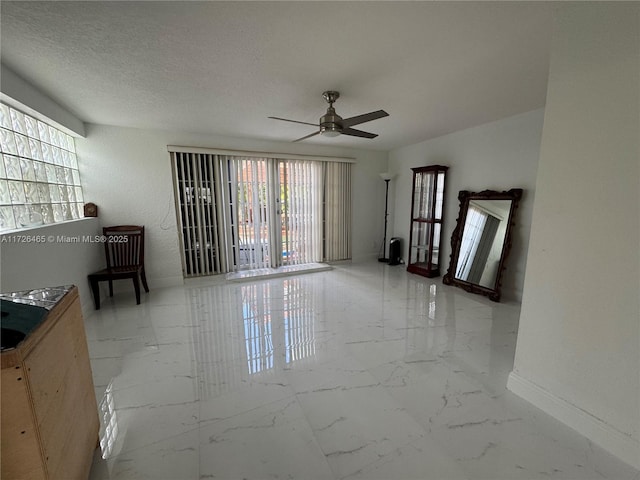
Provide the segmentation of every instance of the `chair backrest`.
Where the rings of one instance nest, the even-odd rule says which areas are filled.
[[[103,234],[105,241],[105,251],[107,264],[107,268],[121,267],[144,266],[144,226],[126,225],[119,226],[103,227]]]

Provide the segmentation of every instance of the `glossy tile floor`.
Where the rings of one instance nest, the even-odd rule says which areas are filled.
[[[519,312],[518,304],[498,304],[441,283],[406,273],[405,269],[372,262],[334,267],[332,271],[240,283],[201,282],[190,286],[151,290],[136,307],[132,292],[119,293],[85,321],[102,420],[102,451],[97,450],[90,479],[514,479],[640,479],[640,473],[506,390],[505,385],[513,360]]]

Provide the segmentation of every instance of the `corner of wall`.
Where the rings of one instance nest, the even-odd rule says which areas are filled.
[[[640,470],[640,442],[621,432],[605,422],[566,400],[555,395],[523,377],[515,370],[508,375],[507,389],[558,420],[564,423],[581,434],[592,440],[603,448],[635,468]]]
[[[0,98],[6,103],[35,117],[53,124],[58,128],[73,136],[85,136],[85,125],[80,119],[10,69],[5,64],[0,64]]]

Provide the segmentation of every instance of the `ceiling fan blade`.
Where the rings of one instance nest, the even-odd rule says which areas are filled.
[[[343,128],[342,132],[341,133],[345,135],[367,138],[371,139],[376,137],[379,135],[373,133],[365,132],[360,130],[349,128]]]
[[[292,143],[298,142],[306,139],[319,134],[320,132],[319,130],[310,134],[295,140]]]
[[[389,114],[383,110],[380,110],[372,112],[344,119],[342,123],[344,128],[349,127],[381,118],[388,116]]]
[[[318,124],[316,123],[311,123],[293,120],[277,117],[276,117],[271,116],[267,118],[273,119],[290,122],[295,123],[303,124],[307,125],[318,126]]]

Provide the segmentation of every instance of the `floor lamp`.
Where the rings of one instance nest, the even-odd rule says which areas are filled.
[[[382,257],[378,258],[378,261],[388,263],[389,259],[386,256],[386,243],[387,229],[388,207],[388,199],[389,181],[395,176],[387,172],[383,173],[380,173],[380,177],[385,181],[385,208],[384,225],[384,229],[383,248]]]

